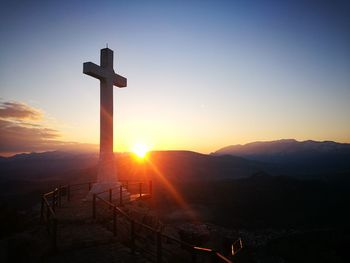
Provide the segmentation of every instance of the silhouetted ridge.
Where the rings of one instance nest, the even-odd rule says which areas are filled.
[[[322,142],[310,140],[300,142],[293,139],[282,139],[284,140],[270,141],[254,142],[243,145],[233,145],[221,148],[212,154],[217,155],[221,155],[226,154],[247,157],[262,155],[282,155],[306,153],[312,154],[345,153],[350,153],[350,144],[344,143],[338,143],[331,141],[324,141]]]

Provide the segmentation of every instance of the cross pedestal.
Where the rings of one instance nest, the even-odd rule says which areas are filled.
[[[118,180],[117,171],[115,165],[115,159],[113,151],[113,85],[122,88],[127,86],[127,79],[115,73],[113,67],[113,52],[110,48],[101,49],[100,66],[97,65],[91,62],[87,62],[83,64],[83,73],[98,79],[100,80],[100,152],[98,168],[97,183],[94,184],[89,194],[98,193],[106,190],[110,188],[119,187],[120,183]]]

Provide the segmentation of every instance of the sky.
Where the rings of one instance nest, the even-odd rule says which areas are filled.
[[[206,154],[228,145],[287,138],[302,140],[331,140],[350,143],[350,5],[344,1],[187,1],[2,1],[0,12],[0,154],[72,148],[95,147],[99,140],[99,81],[82,73],[83,63],[89,61],[99,64],[100,49],[107,45],[114,51],[114,71],[128,79],[128,88],[114,88],[114,151],[122,152],[130,150],[134,144],[145,144],[155,150],[191,150]]]

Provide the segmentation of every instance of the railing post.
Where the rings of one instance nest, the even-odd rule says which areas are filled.
[[[151,198],[153,195],[152,191],[153,192],[152,180],[150,180],[149,183],[149,194]]]
[[[93,194],[93,202],[92,213],[93,219],[96,219],[96,194]]]
[[[142,184],[140,181],[139,186],[139,197],[143,196],[142,195]]]
[[[52,220],[52,247],[54,252],[56,252],[57,248],[57,220],[58,219],[54,218]]]
[[[162,261],[162,248],[161,233],[160,231],[157,231],[157,263],[161,263]]]
[[[58,188],[54,189],[52,196],[52,208],[54,212],[55,210],[56,196],[56,189]]]
[[[110,188],[109,191],[109,203],[112,203],[112,188]],[[110,208],[111,208],[111,207],[110,206]]]
[[[46,204],[46,220],[48,225],[48,223],[50,217],[50,213],[49,208]]]
[[[44,195],[42,195],[41,202],[41,206],[40,221],[43,222],[44,220]]]
[[[122,185],[120,185],[120,189],[119,193],[120,197],[119,195],[120,199],[119,197],[119,203],[121,207],[123,204],[123,192]]]
[[[89,182],[88,185],[88,189],[90,192],[91,188],[91,182]]]
[[[58,207],[61,208],[61,188],[62,190],[61,185],[59,185],[58,192]]]
[[[117,213],[116,208],[117,207],[113,206],[113,235],[116,236],[117,234]]]
[[[134,220],[131,220],[131,253],[134,254],[135,252],[135,224]]]
[[[71,195],[70,186],[69,184],[67,187],[67,201],[70,201],[71,196],[69,195]]]

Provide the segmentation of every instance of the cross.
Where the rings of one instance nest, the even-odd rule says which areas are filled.
[[[117,179],[114,169],[113,140],[113,85],[122,88],[127,86],[127,79],[115,73],[113,67],[113,52],[110,48],[101,49],[100,66],[97,65],[91,62],[87,62],[83,64],[83,73],[98,79],[100,80],[100,157],[99,164],[98,181],[115,180]]]

